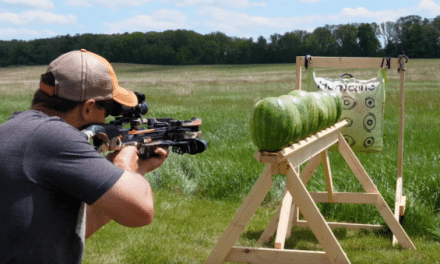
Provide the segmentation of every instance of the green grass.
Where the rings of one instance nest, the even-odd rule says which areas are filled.
[[[208,151],[195,156],[171,154],[161,168],[146,175],[154,190],[156,211],[154,223],[144,228],[129,229],[112,222],[87,240],[85,263],[203,263],[261,173],[265,166],[252,158],[256,150],[249,135],[249,118],[254,103],[265,97],[286,94],[295,88],[295,64],[263,65],[234,65],[175,67],[147,65],[115,64],[115,69],[122,87],[145,93],[150,110],[146,117],[172,117],[176,119],[203,118],[203,138],[209,142]],[[352,263],[440,263],[439,243],[440,237],[440,177],[439,173],[440,141],[438,135],[440,104],[440,80],[437,76],[438,60],[412,60],[407,65],[406,82],[404,160],[404,194],[408,197],[407,207],[402,225],[417,247],[417,251],[402,250],[391,246],[391,234],[337,230],[335,234]],[[383,151],[377,154],[356,154],[389,205],[394,210],[397,167],[398,124],[399,106],[399,75],[394,70],[389,72],[386,101]],[[46,66],[0,69],[0,123],[4,122],[15,111],[22,111],[28,108],[39,81],[39,75],[46,70]],[[256,240],[267,225],[280,201],[284,188],[284,176],[275,176],[273,188],[241,237],[237,244],[256,246]],[[375,207],[367,205],[318,204],[324,215],[328,220],[385,224]],[[360,191],[362,188],[338,152],[330,154],[334,187],[336,191]],[[286,244],[288,248],[319,250],[320,246],[310,231],[296,227]],[[377,76],[377,70],[351,70],[317,69],[317,76],[336,77],[348,71],[360,79],[368,79]],[[321,166],[307,186],[309,190],[326,190]],[[274,247],[272,241],[266,246]]]

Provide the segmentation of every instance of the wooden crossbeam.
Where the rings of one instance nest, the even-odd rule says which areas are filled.
[[[328,264],[330,263],[325,252],[321,251],[290,250],[283,250],[264,248],[233,247],[228,255],[225,260],[225,262],[255,263],[287,264],[308,263],[317,263]]]
[[[350,69],[355,68],[374,68],[379,69],[382,65],[383,58],[348,57],[312,57],[310,66],[315,67],[340,68],[346,68]],[[391,62],[390,67],[397,70],[400,66],[399,60],[396,58],[391,58]],[[296,59],[296,65],[302,67],[305,63],[305,57],[299,55]]]

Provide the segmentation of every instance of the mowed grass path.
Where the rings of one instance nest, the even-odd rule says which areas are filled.
[[[85,263],[202,263],[211,250],[262,171],[264,167],[253,158],[255,150],[249,135],[249,119],[253,104],[264,97],[286,94],[295,88],[295,64],[272,65],[204,66],[174,67],[145,65],[114,64],[121,86],[146,94],[150,110],[146,117],[172,117],[176,119],[202,118],[204,138],[210,144],[206,152],[196,156],[172,154],[160,169],[146,175],[154,188],[156,204],[155,220],[152,225],[137,229],[126,228],[114,223],[109,224],[87,241]],[[417,247],[417,251],[402,250],[391,246],[391,234],[334,230],[352,263],[433,263],[440,262],[439,246],[437,242],[440,237],[440,219],[438,215],[440,204],[440,179],[438,163],[440,156],[440,141],[438,137],[439,89],[440,79],[436,76],[440,60],[412,60],[407,64],[406,91],[404,177],[404,187],[408,202],[403,225]],[[360,160],[390,206],[394,208],[395,178],[397,174],[397,153],[399,98],[399,76],[395,70],[390,70],[387,91],[385,115],[384,150],[378,154],[357,154]],[[36,67],[0,68],[0,122],[5,122],[12,112],[26,110],[38,85],[39,75],[46,70],[46,66]],[[241,245],[253,245],[273,215],[284,188],[284,176],[275,176],[274,187],[238,242]],[[384,224],[383,220],[374,207],[366,205],[339,205],[320,204],[323,213],[328,220]],[[330,153],[334,185],[337,191],[360,191],[361,187],[338,153]],[[296,228],[287,244],[287,248],[321,250],[311,231]],[[369,79],[376,76],[378,70],[353,70],[317,69],[317,76],[337,77],[346,71],[361,79]],[[320,167],[308,186],[309,190],[325,190],[325,181]],[[267,245],[273,248],[273,241]]]

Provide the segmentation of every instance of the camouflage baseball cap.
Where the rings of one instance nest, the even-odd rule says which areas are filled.
[[[47,94],[51,96],[57,96],[68,100],[82,102],[92,99],[99,101],[104,100],[111,99],[125,106],[133,107],[138,104],[137,96],[134,93],[119,86],[114,70],[108,61],[103,57],[84,49],[67,52],[60,56],[50,63],[46,73],[51,72],[55,79],[55,85],[51,86],[40,80],[40,89]]]

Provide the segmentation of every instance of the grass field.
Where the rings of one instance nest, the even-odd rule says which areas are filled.
[[[249,131],[249,119],[253,104],[262,98],[286,94],[295,88],[295,64],[270,65],[206,66],[171,67],[163,66],[114,64],[120,85],[131,90],[145,93],[150,110],[146,117],[172,117],[176,119],[203,118],[203,138],[209,142],[208,151],[195,156],[171,154],[162,167],[146,176],[154,188],[156,213],[154,222],[150,226],[136,229],[126,228],[111,222],[86,242],[85,263],[203,263],[219,237],[232,219],[241,203],[265,167],[252,157],[256,150],[251,141]],[[404,194],[408,197],[407,207],[402,225],[417,247],[416,251],[402,250],[391,246],[391,234],[360,231],[335,230],[335,234],[352,263],[440,263],[440,218],[438,213],[440,209],[440,140],[438,136],[440,104],[440,78],[437,71],[440,60],[411,60],[407,65],[406,81],[404,179]],[[397,162],[399,96],[399,75],[393,69],[389,74],[389,81],[386,94],[384,150],[377,154],[356,154],[389,205],[394,210]],[[15,111],[22,111],[28,108],[39,81],[39,75],[45,71],[46,66],[31,67],[0,68],[0,123],[4,122]],[[284,178],[276,175],[273,188],[239,240],[239,245],[253,245],[272,217],[284,189]],[[318,204],[324,215],[329,220],[379,224],[385,223],[374,207],[366,205],[344,205]],[[330,153],[334,187],[336,191],[358,191],[362,188],[338,153]],[[319,245],[311,232],[305,229],[295,228],[292,237],[287,242],[286,248],[298,249],[321,250]],[[348,71],[359,79],[369,79],[377,76],[377,70],[351,70],[317,69],[317,76],[336,77]],[[308,185],[309,190],[325,190],[323,171],[320,167]],[[273,247],[273,242],[264,246]]]

